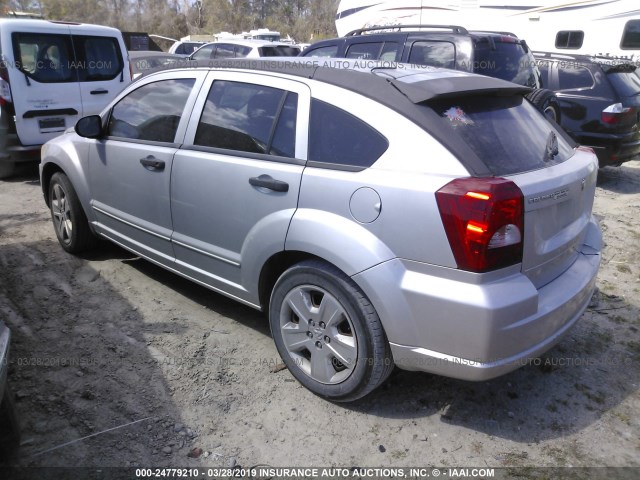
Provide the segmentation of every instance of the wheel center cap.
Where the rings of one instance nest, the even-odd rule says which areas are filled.
[[[315,327],[313,330],[314,336],[319,339],[320,339],[323,337],[323,333],[324,333],[323,329],[319,327]]]

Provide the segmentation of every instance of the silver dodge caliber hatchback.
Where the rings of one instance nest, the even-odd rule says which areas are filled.
[[[590,300],[600,260],[601,233],[591,214],[598,166],[592,150],[580,148],[524,98],[527,88],[500,80],[457,71],[341,60],[297,60],[229,61],[204,69],[171,70],[152,74],[127,87],[100,116],[84,117],[73,129],[44,145],[40,170],[42,187],[59,242],[67,252],[80,253],[102,237],[195,282],[267,313],[276,348],[293,376],[312,392],[334,401],[350,401],[364,396],[385,381],[394,366],[476,381],[510,372],[553,346],[576,323]]]

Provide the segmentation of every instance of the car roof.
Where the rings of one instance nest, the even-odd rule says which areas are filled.
[[[120,31],[114,28],[100,25],[81,23],[56,21],[40,19],[27,19],[3,18],[0,21],[0,28],[4,27],[17,26],[20,28],[25,28],[37,30],[45,25],[50,26],[58,25],[70,28],[72,34],[76,30],[81,30],[84,34],[89,27],[92,31],[103,32],[113,35],[115,32],[120,33]]]
[[[534,57],[551,61],[565,62],[568,61],[587,64],[598,64],[602,66],[609,66],[611,67],[625,65],[631,65],[638,66],[637,62],[630,59],[601,56],[593,56],[578,54],[569,54],[549,52],[539,52],[535,51],[533,53]]]
[[[245,46],[251,47],[274,46],[293,46],[287,43],[268,41],[270,40],[250,39],[232,39],[226,40],[222,39],[220,40],[206,43],[206,45],[229,44]]]

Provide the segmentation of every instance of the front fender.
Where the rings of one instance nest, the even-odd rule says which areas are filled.
[[[395,258],[394,254],[382,241],[363,226],[355,221],[339,215],[315,209],[298,209],[294,215],[286,237],[285,250],[307,252],[330,262],[349,276],[355,275],[375,265]]]
[[[70,180],[81,203],[90,225],[93,219],[93,213],[90,207],[90,188],[88,182],[88,168],[89,146],[85,141],[75,141],[81,139],[74,133],[67,133],[44,144],[41,152],[40,179],[45,201],[48,206],[48,187],[51,176],[57,171],[62,171]]]

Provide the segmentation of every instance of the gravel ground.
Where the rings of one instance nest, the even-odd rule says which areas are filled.
[[[577,326],[556,348],[526,367],[490,382],[470,383],[427,374],[396,371],[384,386],[356,404],[331,404],[311,394],[282,369],[264,315],[177,277],[106,242],[94,253],[78,258],[63,252],[56,240],[35,169],[0,184],[0,318],[10,326],[14,334],[9,377],[23,430],[20,451],[0,465],[37,466],[255,466],[454,466],[476,467],[531,466],[640,466],[640,222],[640,161],[600,171],[595,208],[607,241],[598,282],[599,292]]]

